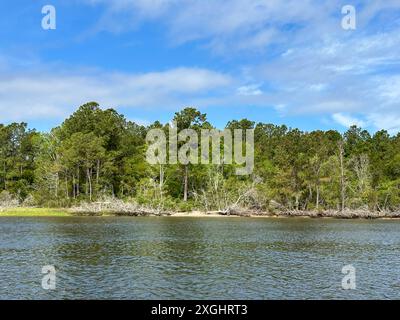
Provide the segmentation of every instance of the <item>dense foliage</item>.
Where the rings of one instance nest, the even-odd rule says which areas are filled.
[[[0,187],[3,191],[2,196],[8,194],[19,200],[21,204],[66,207],[85,201],[98,201],[106,196],[113,196],[163,210],[174,208],[181,210],[201,209],[212,210],[227,210],[234,207],[243,207],[262,210],[313,210],[355,208],[383,211],[400,209],[400,134],[391,137],[384,129],[373,134],[354,126],[342,135],[337,130],[305,132],[283,126],[253,122],[246,119],[228,122],[227,128],[255,129],[255,169],[251,176],[235,176],[233,165],[150,165],[146,160],[146,132],[152,128],[159,128],[168,132],[168,126],[157,122],[147,127],[129,121],[112,109],[103,110],[94,102],[82,106],[70,117],[49,133],[41,133],[28,129],[25,123],[5,125],[0,125]],[[192,128],[196,130],[203,128],[212,128],[205,115],[193,108],[187,108],[176,114],[174,119],[179,129]]]

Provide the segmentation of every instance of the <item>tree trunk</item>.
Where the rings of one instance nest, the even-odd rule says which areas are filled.
[[[159,184],[160,200],[160,204],[163,208],[164,204],[163,195],[164,177],[164,168],[162,164],[160,164],[159,167],[159,176],[160,174],[159,180],[160,178]]]
[[[76,187],[75,176],[73,173],[72,178],[72,183],[73,189],[72,187],[73,195],[73,199],[76,199]]]
[[[98,192],[99,186],[99,182],[100,166],[100,160],[97,160],[96,176],[96,195]]]
[[[5,160],[3,164],[4,180],[4,190],[7,190],[7,181],[6,177],[7,173],[6,168],[6,162]]]
[[[182,199],[186,202],[188,198],[188,165],[185,165],[184,180],[184,199]]]
[[[345,207],[345,183],[344,163],[344,154],[343,141],[340,141],[339,144],[339,148],[340,168],[340,177],[341,197],[341,211],[344,211]]]
[[[80,174],[79,165],[77,168],[77,176],[76,191],[76,197],[79,197],[80,193]]]
[[[92,190],[91,175],[91,169],[89,168],[87,168],[87,177],[88,181],[89,193],[89,200],[92,201]]]
[[[59,178],[59,174],[57,171],[56,175],[55,188],[55,198],[58,198],[58,192]]]
[[[85,194],[86,198],[88,194],[88,188],[89,190],[88,185],[88,174],[86,171],[85,180]]]
[[[159,184],[160,191],[162,191],[164,182],[164,169],[162,164],[160,164],[159,167],[159,173],[160,177]]]
[[[68,177],[66,173],[65,175],[65,181],[66,195],[67,199],[69,199],[68,184]]]

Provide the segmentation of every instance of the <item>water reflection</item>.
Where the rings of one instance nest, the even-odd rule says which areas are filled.
[[[108,299],[284,299],[291,298],[300,299],[399,298],[399,259],[400,239],[397,221],[350,221],[311,219],[184,218],[0,218],[0,299],[62,299]],[[50,264],[57,267],[57,290],[47,292],[41,288],[41,267]],[[353,264],[357,269],[357,291],[345,291],[341,289],[342,267],[347,264]]]

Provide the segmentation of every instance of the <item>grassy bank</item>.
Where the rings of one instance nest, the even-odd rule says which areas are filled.
[[[1,211],[0,212],[0,217],[4,216],[7,217],[58,217],[73,216],[73,214],[66,209],[41,208],[25,208],[19,207],[17,208],[8,208]]]

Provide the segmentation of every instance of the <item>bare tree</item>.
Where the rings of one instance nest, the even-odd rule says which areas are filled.
[[[345,207],[346,191],[346,181],[345,177],[344,158],[344,144],[343,140],[340,140],[338,144],[339,153],[340,169],[340,180],[341,200],[341,211],[344,211]]]

